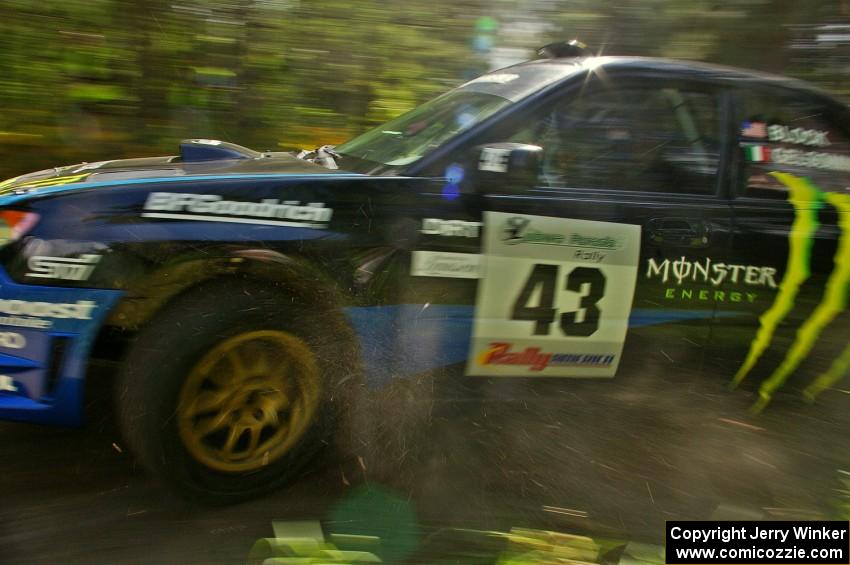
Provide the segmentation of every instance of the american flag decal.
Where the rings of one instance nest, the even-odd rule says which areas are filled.
[[[763,122],[759,122],[743,121],[741,129],[741,136],[749,138],[767,138],[767,124]]]

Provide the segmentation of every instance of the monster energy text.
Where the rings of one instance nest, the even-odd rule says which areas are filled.
[[[663,284],[673,279],[680,285],[684,282],[710,283],[714,286],[719,286],[725,282],[755,286],[777,287],[775,280],[776,269],[771,267],[728,264],[721,262],[713,262],[711,258],[706,258],[702,260],[688,260],[683,255],[680,259],[657,261],[653,258],[649,258],[646,273],[646,278],[660,277]]]

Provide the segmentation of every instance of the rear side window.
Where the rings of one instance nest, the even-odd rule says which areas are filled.
[[[782,172],[808,178],[823,190],[844,191],[850,186],[850,141],[846,128],[846,116],[841,115],[842,110],[802,93],[784,91],[749,91],[739,93],[740,107],[739,147],[743,173],[739,194],[752,197],[786,199],[787,188],[770,173]]]
[[[521,130],[507,140],[538,145],[545,151],[541,184],[552,187],[606,189],[651,192],[697,194],[714,194],[719,157],[719,135],[718,100],[714,93],[655,84],[608,85],[605,89],[588,90],[540,113]]]

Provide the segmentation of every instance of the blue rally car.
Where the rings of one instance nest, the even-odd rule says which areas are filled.
[[[0,418],[71,426],[81,423],[86,372],[94,353],[120,361],[113,386],[120,423],[128,445],[143,465],[190,496],[234,500],[284,483],[305,462],[366,386],[439,371],[447,378],[563,379],[589,395],[598,387],[622,386],[643,373],[692,370],[754,399],[754,411],[772,409],[782,394],[814,400],[841,380],[850,363],[844,320],[850,271],[850,115],[844,104],[796,80],[714,66],[662,59],[588,56],[575,43],[546,46],[538,59],[486,74],[344,144],[299,154],[262,153],[219,140],[184,140],[178,156],[95,162],[26,174],[0,184]]]

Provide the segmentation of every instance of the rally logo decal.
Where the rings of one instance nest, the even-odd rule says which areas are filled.
[[[531,371],[542,371],[548,367],[586,367],[607,368],[615,361],[616,355],[609,354],[562,353],[544,352],[538,347],[528,347],[520,351],[511,351],[513,343],[503,342],[492,342],[490,347],[479,355],[478,364],[483,365],[509,365],[526,367]]]

